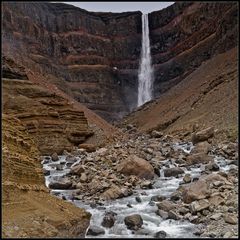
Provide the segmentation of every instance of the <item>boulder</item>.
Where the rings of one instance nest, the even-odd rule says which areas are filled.
[[[211,145],[206,141],[202,142],[200,142],[196,144],[196,146],[192,149],[190,153],[193,154],[199,153],[203,153],[208,154],[206,153],[210,152],[211,148]]]
[[[59,158],[56,152],[54,153],[53,153],[51,157],[52,161],[58,161],[59,159]]]
[[[200,199],[202,200],[192,202],[190,205],[190,211],[193,213],[195,213],[203,210],[208,208],[210,206],[209,201],[205,199]]]
[[[115,216],[117,215],[117,214],[111,211],[112,212],[106,212],[106,213],[101,224],[103,227],[110,228],[113,226],[116,220]]]
[[[124,222],[128,229],[134,230],[138,230],[143,225],[143,221],[142,217],[138,214],[134,214],[129,216],[128,216],[124,218]]]
[[[71,174],[72,174],[76,175],[81,176],[81,175],[85,170],[84,166],[83,166],[80,164],[76,165],[71,168]]]
[[[179,175],[179,174],[183,174],[184,172],[181,168],[177,167],[173,167],[175,168],[170,168],[164,169],[164,176],[167,177],[175,176],[175,177]]]
[[[216,196],[212,196],[207,200],[209,201],[211,205],[216,206],[218,206],[222,204],[223,202],[224,204],[224,200],[221,196],[217,195]]]
[[[115,199],[123,197],[125,197],[131,194],[132,192],[130,191],[126,188],[121,188],[116,185],[112,185],[111,187],[101,194],[101,197],[106,200]]]
[[[87,235],[97,236],[100,235],[105,234],[105,230],[100,227],[96,226],[90,226],[87,232]]]
[[[162,202],[157,203],[157,207],[160,209],[165,211],[168,212],[171,210],[176,208],[176,205],[173,203],[167,200],[163,200]]]
[[[167,198],[165,196],[155,195],[157,196],[152,196],[151,199],[151,201],[158,202],[165,200]]]
[[[84,143],[83,144],[79,144],[79,146],[77,147],[87,150],[85,151],[90,153],[91,152],[95,152],[96,150],[96,146],[92,144],[88,144]]]
[[[234,225],[236,225],[238,222],[237,216],[236,216],[232,214],[225,214],[224,217],[224,221],[227,223]]]
[[[182,217],[178,215],[175,211],[171,210],[168,212],[168,219],[180,220],[181,218]]]
[[[158,231],[160,232],[155,233],[154,237],[157,238],[161,239],[162,238],[166,238],[167,234],[166,232],[162,230],[163,231]]]
[[[207,163],[209,164],[205,165],[205,170],[210,171],[218,171],[220,169],[217,163],[211,162],[212,163]]]
[[[163,210],[160,209],[156,211],[156,214],[162,217],[162,219],[165,219],[163,220],[168,219],[168,212],[167,212]]]
[[[66,189],[70,189],[72,185],[71,181],[66,180],[64,181],[54,182],[50,182],[48,187],[51,189],[60,189],[64,190]]]
[[[205,141],[214,136],[214,128],[212,127],[208,127],[210,128],[207,128],[203,130],[193,133],[192,137],[192,141],[194,145],[195,144],[199,142]]]
[[[185,174],[185,176],[183,178],[184,183],[190,183],[191,181],[191,175],[189,174]]]
[[[182,193],[182,198],[185,203],[190,203],[196,200],[204,199],[205,198],[209,195],[209,191],[207,183],[203,180],[199,180],[196,182],[192,182],[189,186],[185,187]]]
[[[199,163],[205,164],[213,161],[213,157],[208,155],[204,153],[195,153],[197,154],[192,154],[188,156],[187,155],[186,161],[188,165],[201,164]]]
[[[149,179],[153,179],[154,177],[154,170],[150,163],[143,159],[138,157],[135,155],[130,155],[127,159],[123,160],[117,167],[117,171],[125,175],[134,175],[138,177],[144,179],[142,178]]]
[[[154,138],[161,138],[163,135],[163,133],[155,130],[154,129],[151,133],[151,137]]]

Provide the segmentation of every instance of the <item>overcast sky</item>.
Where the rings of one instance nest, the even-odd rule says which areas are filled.
[[[173,4],[175,2],[64,2],[64,3],[73,5],[89,11],[102,12],[120,12],[133,11],[137,11],[139,10],[144,13],[150,13],[150,12],[159,10],[167,7],[168,6]]]

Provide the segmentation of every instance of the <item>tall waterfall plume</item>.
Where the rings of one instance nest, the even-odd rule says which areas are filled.
[[[151,100],[152,99],[153,81],[154,79],[153,74],[153,70],[151,64],[151,63],[150,42],[149,37],[148,14],[143,14],[142,17],[142,42],[141,57],[140,66],[138,74],[138,106],[140,106],[146,102]]]

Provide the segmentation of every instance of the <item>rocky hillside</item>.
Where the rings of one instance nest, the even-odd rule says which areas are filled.
[[[55,197],[50,195],[44,183],[44,177],[39,159],[39,152],[32,138],[27,133],[27,131],[21,121],[13,117],[3,114],[2,123],[3,132],[2,139],[3,140],[2,153],[3,158],[2,165],[3,169],[2,182],[2,237],[14,238],[47,237],[67,237],[84,236],[90,220],[90,214],[84,210],[76,207]]]
[[[125,124],[131,123],[136,125],[139,130],[149,132],[154,129],[163,130],[169,133],[183,134],[182,137],[188,137],[192,129],[214,126],[217,130],[215,136],[220,138],[229,139],[235,141],[237,137],[238,130],[237,115],[238,110],[237,103],[238,66],[237,49],[233,48],[225,53],[220,54],[205,62],[196,70],[171,89],[156,100],[144,105],[137,111],[129,115],[125,120]]]
[[[12,56],[25,66],[29,67],[32,71],[44,74],[48,81],[79,102],[84,104],[101,116],[108,120],[117,120],[136,106],[137,96],[137,76],[141,47],[141,12],[113,13],[93,13],[66,4],[54,3],[3,3],[3,49],[7,56]],[[231,2],[208,3],[192,2],[178,2],[165,9],[149,14],[151,52],[155,71],[154,94],[158,96],[179,82],[197,68],[204,61],[219,53],[226,51],[237,45],[237,3]]]
[[[56,93],[49,88],[47,89],[29,80],[32,76],[31,74],[28,76],[25,69],[17,64],[11,59],[3,57],[3,86],[3,112],[7,114],[15,117],[22,121],[28,131],[35,140],[40,152],[44,155],[56,152],[60,154],[64,149],[71,150],[73,146],[77,146],[87,140],[92,141],[97,145],[103,144],[108,133],[104,132],[105,128],[101,126],[97,126],[96,121],[91,120],[91,114],[88,109],[87,118],[90,114],[90,121],[96,124],[94,125],[89,125],[86,117],[85,116],[85,109],[81,109],[68,99]]]

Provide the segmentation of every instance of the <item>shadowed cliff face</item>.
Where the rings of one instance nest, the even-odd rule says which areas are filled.
[[[137,75],[139,64],[141,48],[141,12],[115,13],[93,13],[65,4],[41,3],[3,3],[3,51],[8,55],[12,56],[33,71],[47,74],[49,81],[53,83],[60,89],[108,120],[117,120],[135,107],[137,102]],[[168,8],[149,14],[150,36],[151,50],[155,72],[154,95],[158,96],[176,84],[198,67],[202,62],[210,58],[217,53],[223,52],[235,46],[237,41],[237,3],[204,3],[178,2]]]

